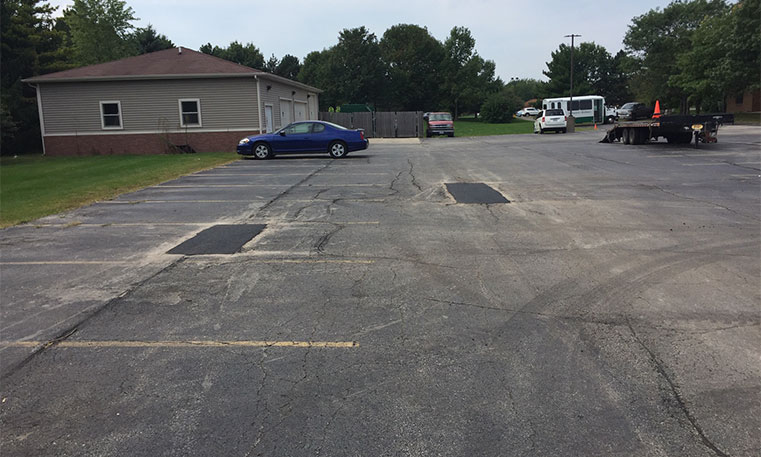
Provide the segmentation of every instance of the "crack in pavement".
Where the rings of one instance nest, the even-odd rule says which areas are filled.
[[[653,184],[648,185],[641,185],[644,187],[658,190],[669,195],[671,195],[683,200],[704,203],[712,205],[730,212],[736,215],[756,221],[759,219],[738,212],[728,207],[709,200],[704,200],[690,197],[679,194],[675,192],[669,191],[665,189],[660,186]]]
[[[431,297],[425,297],[424,300],[452,306],[458,306],[530,316],[540,317],[565,321],[608,326],[613,327],[621,327],[628,326],[631,319],[627,315],[617,318],[601,319],[579,316],[562,315],[556,314],[537,312],[524,311],[520,309],[502,307],[439,299]],[[655,330],[675,332],[683,334],[705,334],[713,332],[717,332],[739,328],[747,328],[761,326],[761,320],[757,321],[751,320],[734,325],[698,330],[690,330],[667,326],[651,325],[644,320],[639,319],[640,326],[651,330]],[[699,322],[718,322],[702,319],[698,319]],[[566,298],[575,298],[583,296],[570,296]]]
[[[408,173],[411,178],[411,184],[417,188],[419,192],[423,191],[422,187],[417,183],[416,176],[414,173],[414,166],[411,160],[412,159],[407,159],[408,165],[409,163],[409,168]]]
[[[315,251],[319,254],[321,254],[324,252],[324,248],[333,236],[346,227],[345,225],[329,222],[331,224],[335,226],[332,230],[321,237],[314,246]]]
[[[308,175],[282,192],[271,199],[264,205],[258,209],[255,213],[250,216],[249,215],[249,219],[255,218],[259,216],[277,202],[277,201],[291,193],[294,189],[300,186],[320,172],[326,169],[331,166],[334,162],[329,162],[321,167],[313,171]]]
[[[660,361],[652,350],[644,343],[635,330],[627,315],[626,322],[628,327],[633,337],[641,347],[649,356],[650,361],[656,370],[667,383],[680,409],[684,414],[700,438],[702,443],[719,457],[728,457],[728,455],[720,449],[708,438],[687,406],[679,391],[676,384],[667,373],[664,364]]]
[[[169,271],[185,261],[187,257],[183,256],[173,261],[157,272],[144,279],[139,281],[117,296],[109,300],[101,306],[95,309],[80,320],[61,332],[55,337],[45,343],[21,361],[12,366],[8,367],[7,371],[0,376],[0,382],[8,379],[34,359],[49,349],[66,340],[77,332],[81,327],[107,309],[109,309],[119,302],[128,297],[148,282],[161,274]]]

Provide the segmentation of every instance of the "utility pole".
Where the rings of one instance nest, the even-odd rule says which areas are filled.
[[[580,37],[580,34],[570,34],[564,36],[571,38],[570,69],[570,97],[568,109],[569,111],[569,121],[570,125],[567,126],[567,132],[575,132],[575,119],[573,115],[573,63],[574,41],[574,37]]]

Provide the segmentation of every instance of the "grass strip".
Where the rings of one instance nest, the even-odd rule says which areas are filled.
[[[122,193],[133,191],[201,170],[210,168],[237,160],[237,154],[229,152],[152,155],[135,155],[68,157],[52,157],[37,155],[0,158],[0,227],[5,227],[76,208],[97,201],[112,199]]]
[[[455,132],[455,136],[465,137],[478,136],[518,134],[533,133],[533,120],[514,119],[511,123],[507,123],[493,124],[474,119],[461,118],[454,122]]]
[[[761,125],[761,113],[735,113],[735,125]]]

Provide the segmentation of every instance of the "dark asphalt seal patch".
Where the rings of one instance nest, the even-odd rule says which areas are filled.
[[[474,204],[510,203],[502,194],[491,187],[483,183],[446,183],[445,185],[450,193],[458,203]]]
[[[233,254],[239,252],[242,246],[259,234],[267,226],[264,224],[237,224],[235,225],[216,225],[200,232],[192,238],[188,239],[166,253],[171,254],[198,255],[209,254]]]

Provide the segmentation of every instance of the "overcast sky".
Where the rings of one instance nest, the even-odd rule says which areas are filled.
[[[177,45],[196,50],[207,42],[224,47],[236,40],[244,44],[250,42],[259,48],[267,59],[273,52],[279,60],[286,54],[296,55],[301,61],[309,52],[330,47],[337,43],[338,34],[342,29],[365,26],[380,39],[390,26],[402,23],[425,26],[435,38],[443,42],[454,26],[466,26],[476,40],[476,49],[481,56],[495,62],[497,75],[507,82],[513,77],[545,79],[542,73],[551,54],[562,42],[571,43],[565,36],[572,33],[583,35],[576,40],[595,42],[614,54],[623,47],[622,41],[631,19],[657,7],[664,8],[670,1],[642,0],[634,1],[540,0],[504,1],[494,0],[374,0],[288,0],[279,2],[250,0],[126,0],[139,19],[134,25],[141,27],[151,23],[158,32],[165,35]],[[73,0],[51,0],[52,5],[71,5]]]

